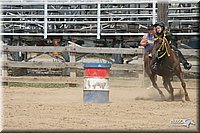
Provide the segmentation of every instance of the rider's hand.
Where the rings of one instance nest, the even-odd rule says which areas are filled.
[[[150,44],[154,44],[154,42],[150,40],[147,40],[147,43]]]

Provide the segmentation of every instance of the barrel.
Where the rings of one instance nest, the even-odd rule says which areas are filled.
[[[84,80],[83,97],[83,101],[88,103],[108,103],[109,101],[109,85],[108,80],[109,82],[109,76],[110,72],[111,64],[107,63],[89,62],[91,63],[84,63]]]

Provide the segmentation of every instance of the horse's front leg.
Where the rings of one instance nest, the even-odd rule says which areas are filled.
[[[153,87],[157,89],[160,95],[162,100],[166,100],[164,94],[163,93],[159,88],[156,82],[155,75],[151,74],[153,75],[149,75],[150,79],[152,83]]]

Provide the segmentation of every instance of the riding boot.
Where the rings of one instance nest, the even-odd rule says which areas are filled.
[[[187,62],[183,64],[184,68],[185,69],[189,70],[190,68],[191,70],[192,64]]]
[[[180,61],[183,65],[185,70],[186,69],[188,70],[191,69],[192,65],[193,64],[189,63],[188,62],[183,55],[179,50],[175,50],[178,52],[179,59],[180,57]]]

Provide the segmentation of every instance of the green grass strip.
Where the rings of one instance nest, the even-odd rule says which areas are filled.
[[[75,84],[69,84],[65,83],[67,84],[63,84],[49,83],[25,83],[13,82],[9,82],[8,85],[10,87],[26,87],[41,88],[59,88],[72,87],[76,87],[79,85]]]

